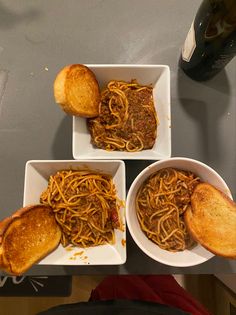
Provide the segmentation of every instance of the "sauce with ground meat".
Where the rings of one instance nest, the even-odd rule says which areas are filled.
[[[124,90],[124,92],[128,102],[128,116],[125,120],[125,110],[121,102],[118,96],[116,103],[112,102],[112,107],[113,113],[111,113],[111,109],[109,106],[109,102],[114,94],[110,90],[102,99],[99,116],[88,120],[88,125],[91,135],[91,143],[99,148],[107,150],[130,151],[138,151],[152,148],[155,142],[157,135],[157,129],[158,121],[153,100],[153,90],[150,86],[143,89],[133,89],[132,86]],[[129,144],[129,150],[127,149],[127,145],[122,147],[117,147],[111,143],[107,143],[106,139],[116,139],[118,138]],[[116,127],[108,129],[112,125]],[[123,123],[119,123],[120,120]]]

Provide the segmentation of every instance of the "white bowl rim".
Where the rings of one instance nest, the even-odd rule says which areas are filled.
[[[88,67],[98,67],[96,68],[103,67],[116,67],[133,68],[158,68],[162,67],[168,69],[171,67],[167,64],[126,64],[120,63],[122,64],[117,63],[113,64],[90,64],[88,63],[84,65]]]
[[[173,263],[175,262],[169,263],[168,261],[158,258],[154,255],[146,248],[142,245],[136,237],[131,227],[131,223],[129,215],[129,210],[128,210],[131,198],[132,192],[135,187],[139,181],[140,178],[150,169],[154,168],[158,165],[164,164],[168,161],[183,161],[192,162],[207,168],[221,181],[227,191],[228,196],[232,199],[232,195],[229,188],[224,180],[213,168],[202,162],[198,160],[192,158],[184,157],[173,157],[157,161],[151,164],[142,170],[136,177],[132,183],[129,189],[126,199],[126,221],[128,229],[133,239],[139,248],[148,256],[158,262],[167,265],[174,267],[187,267],[196,266],[207,261],[215,256],[214,254],[206,250],[206,257],[202,257],[202,258],[195,262],[190,263],[184,262],[183,264],[179,263]]]

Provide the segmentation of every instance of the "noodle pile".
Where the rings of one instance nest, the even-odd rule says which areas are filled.
[[[93,145],[108,151],[123,151],[134,152],[152,148],[155,142],[157,134],[157,128],[158,120],[154,105],[152,93],[153,88],[150,86],[144,86],[139,84],[135,79],[130,82],[118,81],[113,80],[109,82],[107,87],[102,91],[101,98],[101,102],[99,110],[99,116],[88,120],[88,124],[90,131]]]
[[[151,175],[143,184],[138,191],[136,198],[136,210],[138,219],[141,227],[149,239],[156,243],[161,248],[172,252],[181,251],[191,247],[194,243],[187,231],[183,217],[183,214],[190,203],[190,197],[195,187],[200,181],[200,179],[190,171],[186,171],[169,168],[164,168]]]
[[[117,199],[115,187],[110,176],[90,171],[63,170],[50,177],[47,189],[41,195],[40,201],[44,204],[48,205],[52,207],[57,221],[61,227],[62,231],[62,237],[61,242],[63,246],[71,244],[81,247],[95,246],[109,243],[113,244],[115,240],[114,228],[122,230],[122,223],[119,214],[121,202]]]

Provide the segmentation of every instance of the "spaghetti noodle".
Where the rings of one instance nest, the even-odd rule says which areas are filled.
[[[52,207],[57,221],[61,227],[62,231],[62,237],[61,242],[64,247],[70,243],[77,246],[84,247],[94,246],[109,243],[115,243],[115,238],[114,229],[118,229],[122,230],[122,224],[119,213],[121,204],[116,195],[116,191],[111,176],[90,171],[72,170],[63,170],[50,177],[47,189],[41,195],[40,201],[44,204],[48,205]]]
[[[180,251],[191,247],[194,243],[187,231],[183,217],[183,214],[190,203],[190,197],[195,187],[200,181],[198,177],[189,171],[178,170],[173,168],[164,168],[151,175],[142,185],[139,190],[136,197],[136,209],[137,215],[141,228],[148,238],[157,244],[161,248],[172,252]]]
[[[90,131],[93,144],[98,147],[110,151],[123,151],[134,152],[152,148],[156,140],[158,120],[154,105],[152,93],[153,89],[151,86],[141,86],[135,79],[130,82],[118,81],[113,80],[109,82],[107,88],[101,92],[101,102],[99,110],[99,116],[88,120],[88,124]]]

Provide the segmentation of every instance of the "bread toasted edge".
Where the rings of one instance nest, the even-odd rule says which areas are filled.
[[[55,102],[61,106],[62,110],[68,114],[87,118],[92,118],[98,116],[99,112],[99,108],[100,98],[101,97],[100,92],[99,85],[96,77],[92,70],[86,66],[82,64],[70,64],[72,65],[68,65],[61,69],[57,75],[53,85]],[[70,102],[70,100],[68,97],[67,91],[68,87],[66,83],[67,83],[67,77],[69,77],[71,71],[77,67],[81,69],[84,69],[89,75],[94,86],[96,86],[96,98],[97,108],[91,108],[85,111],[84,110],[80,111],[79,109],[74,107]],[[99,97],[99,102],[98,100]]]
[[[67,66],[66,66],[62,69],[60,71],[57,75],[53,86],[54,90],[54,94],[55,102],[60,105],[63,111],[68,114],[77,116],[77,113],[70,104],[70,103],[67,98],[66,87],[66,80],[69,73],[73,65],[69,65]]]
[[[59,234],[60,236],[53,247],[49,250],[41,255],[40,259],[39,259],[31,264],[30,264],[25,268],[24,268],[19,271],[13,270],[10,262],[5,258],[4,253],[3,247],[4,235],[8,228],[12,223],[15,220],[21,218],[25,214],[28,212],[33,210],[38,207],[47,209],[47,208],[51,210],[51,208],[45,205],[39,204],[35,205],[32,205],[24,207],[21,208],[15,211],[11,216],[7,217],[1,221],[0,222],[0,269],[4,271],[9,274],[18,276],[23,274],[35,264],[57,248],[60,243],[61,235],[61,233]]]
[[[53,85],[54,89],[54,94],[55,102],[62,105],[66,104],[65,84],[65,83],[67,75],[70,70],[71,65],[68,65],[61,69],[57,75]]]
[[[211,247],[205,242],[201,238],[196,231],[197,230],[194,223],[193,218],[193,209],[191,205],[189,205],[184,214],[184,220],[188,231],[191,237],[202,246],[209,251],[215,255],[220,256],[225,258],[236,259],[236,246],[235,249],[235,253],[231,252],[233,253],[231,255],[227,255],[225,254],[221,251]],[[234,201],[227,195],[221,191],[219,189],[208,183],[203,182],[198,184],[195,188],[193,192],[200,187],[208,188],[209,186],[222,196],[224,200],[225,200],[230,203],[229,204],[235,208],[235,210],[236,210]]]

